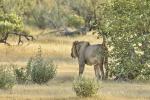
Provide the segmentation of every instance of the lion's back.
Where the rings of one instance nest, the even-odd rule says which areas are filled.
[[[91,45],[87,47],[84,53],[85,53],[85,57],[87,64],[90,63],[88,64],[98,63],[99,60],[100,62],[100,58],[101,60],[103,56],[101,55],[103,55],[103,51],[102,46],[101,44],[97,44],[95,45]],[[101,56],[98,56],[99,55]]]

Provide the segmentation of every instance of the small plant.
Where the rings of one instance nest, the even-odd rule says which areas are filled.
[[[38,52],[35,57],[31,60],[30,59],[28,65],[27,70],[28,68],[27,72],[30,73],[31,77],[31,80],[36,83],[40,84],[48,82],[51,78],[52,80],[56,74],[56,67],[51,61],[45,60],[42,56],[41,48],[39,48]]]
[[[95,80],[80,77],[76,79],[75,79],[73,83],[73,89],[75,92],[77,96],[84,97],[89,97],[94,95],[98,92],[99,88],[99,83]]]
[[[19,84],[23,84],[26,83],[27,79],[28,81],[27,71],[26,73],[26,68],[19,68],[15,69],[15,71],[16,79]]]
[[[0,65],[0,88],[3,89],[10,89],[14,86],[16,82],[16,78],[14,74],[13,67],[13,65],[8,65],[4,64],[6,65]]]

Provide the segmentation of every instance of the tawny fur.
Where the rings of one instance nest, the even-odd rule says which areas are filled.
[[[72,46],[71,53],[71,57],[74,58],[78,58],[79,68],[79,75],[82,75],[84,70],[85,64],[90,65],[94,65],[95,74],[98,79],[104,79],[104,74],[103,65],[105,58],[105,53],[104,55],[105,49],[104,50],[103,45],[101,44],[90,45],[90,43],[85,41],[74,41]]]

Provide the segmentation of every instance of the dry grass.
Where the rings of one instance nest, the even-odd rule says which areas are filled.
[[[38,47],[41,46],[43,54],[44,57],[48,59],[53,59],[55,64],[57,64],[58,68],[57,74],[56,78],[45,85],[30,84],[28,85],[17,85],[11,90],[0,90],[0,100],[55,100],[86,100],[149,100],[150,98],[150,85],[145,83],[131,83],[117,82],[107,81],[101,82],[101,88],[97,96],[89,98],[80,98],[76,97],[76,96],[72,90],[72,82],[74,78],[78,75],[78,67],[77,60],[75,60],[71,59],[70,55],[70,51],[71,47],[73,41],[78,40],[84,40],[89,41],[92,43],[100,43],[101,41],[96,39],[96,36],[91,35],[75,37],[58,37],[51,35],[46,35],[44,36],[39,36],[37,40],[33,42],[29,43],[25,43],[24,45],[20,46],[8,46],[1,44],[0,45],[0,63],[13,63],[17,64],[21,66],[25,66],[27,62],[27,61],[30,57],[35,55],[36,52]],[[89,66],[86,66],[85,72],[84,74],[85,76],[93,78],[94,76],[93,67]]]

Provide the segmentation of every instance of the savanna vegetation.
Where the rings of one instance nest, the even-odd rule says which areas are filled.
[[[149,83],[150,77],[150,12],[150,1],[146,0],[0,0],[0,78],[0,100],[7,100],[13,99],[18,100],[46,100],[52,99],[61,100],[74,100],[78,99],[85,100],[136,100],[150,100],[150,87]],[[80,41],[87,41],[93,44],[104,43],[105,55],[107,57],[108,75],[107,79],[102,81],[97,81],[94,74],[94,69],[91,65],[85,67],[84,77],[78,77],[78,61],[71,58],[70,56],[72,44],[75,40]]]

